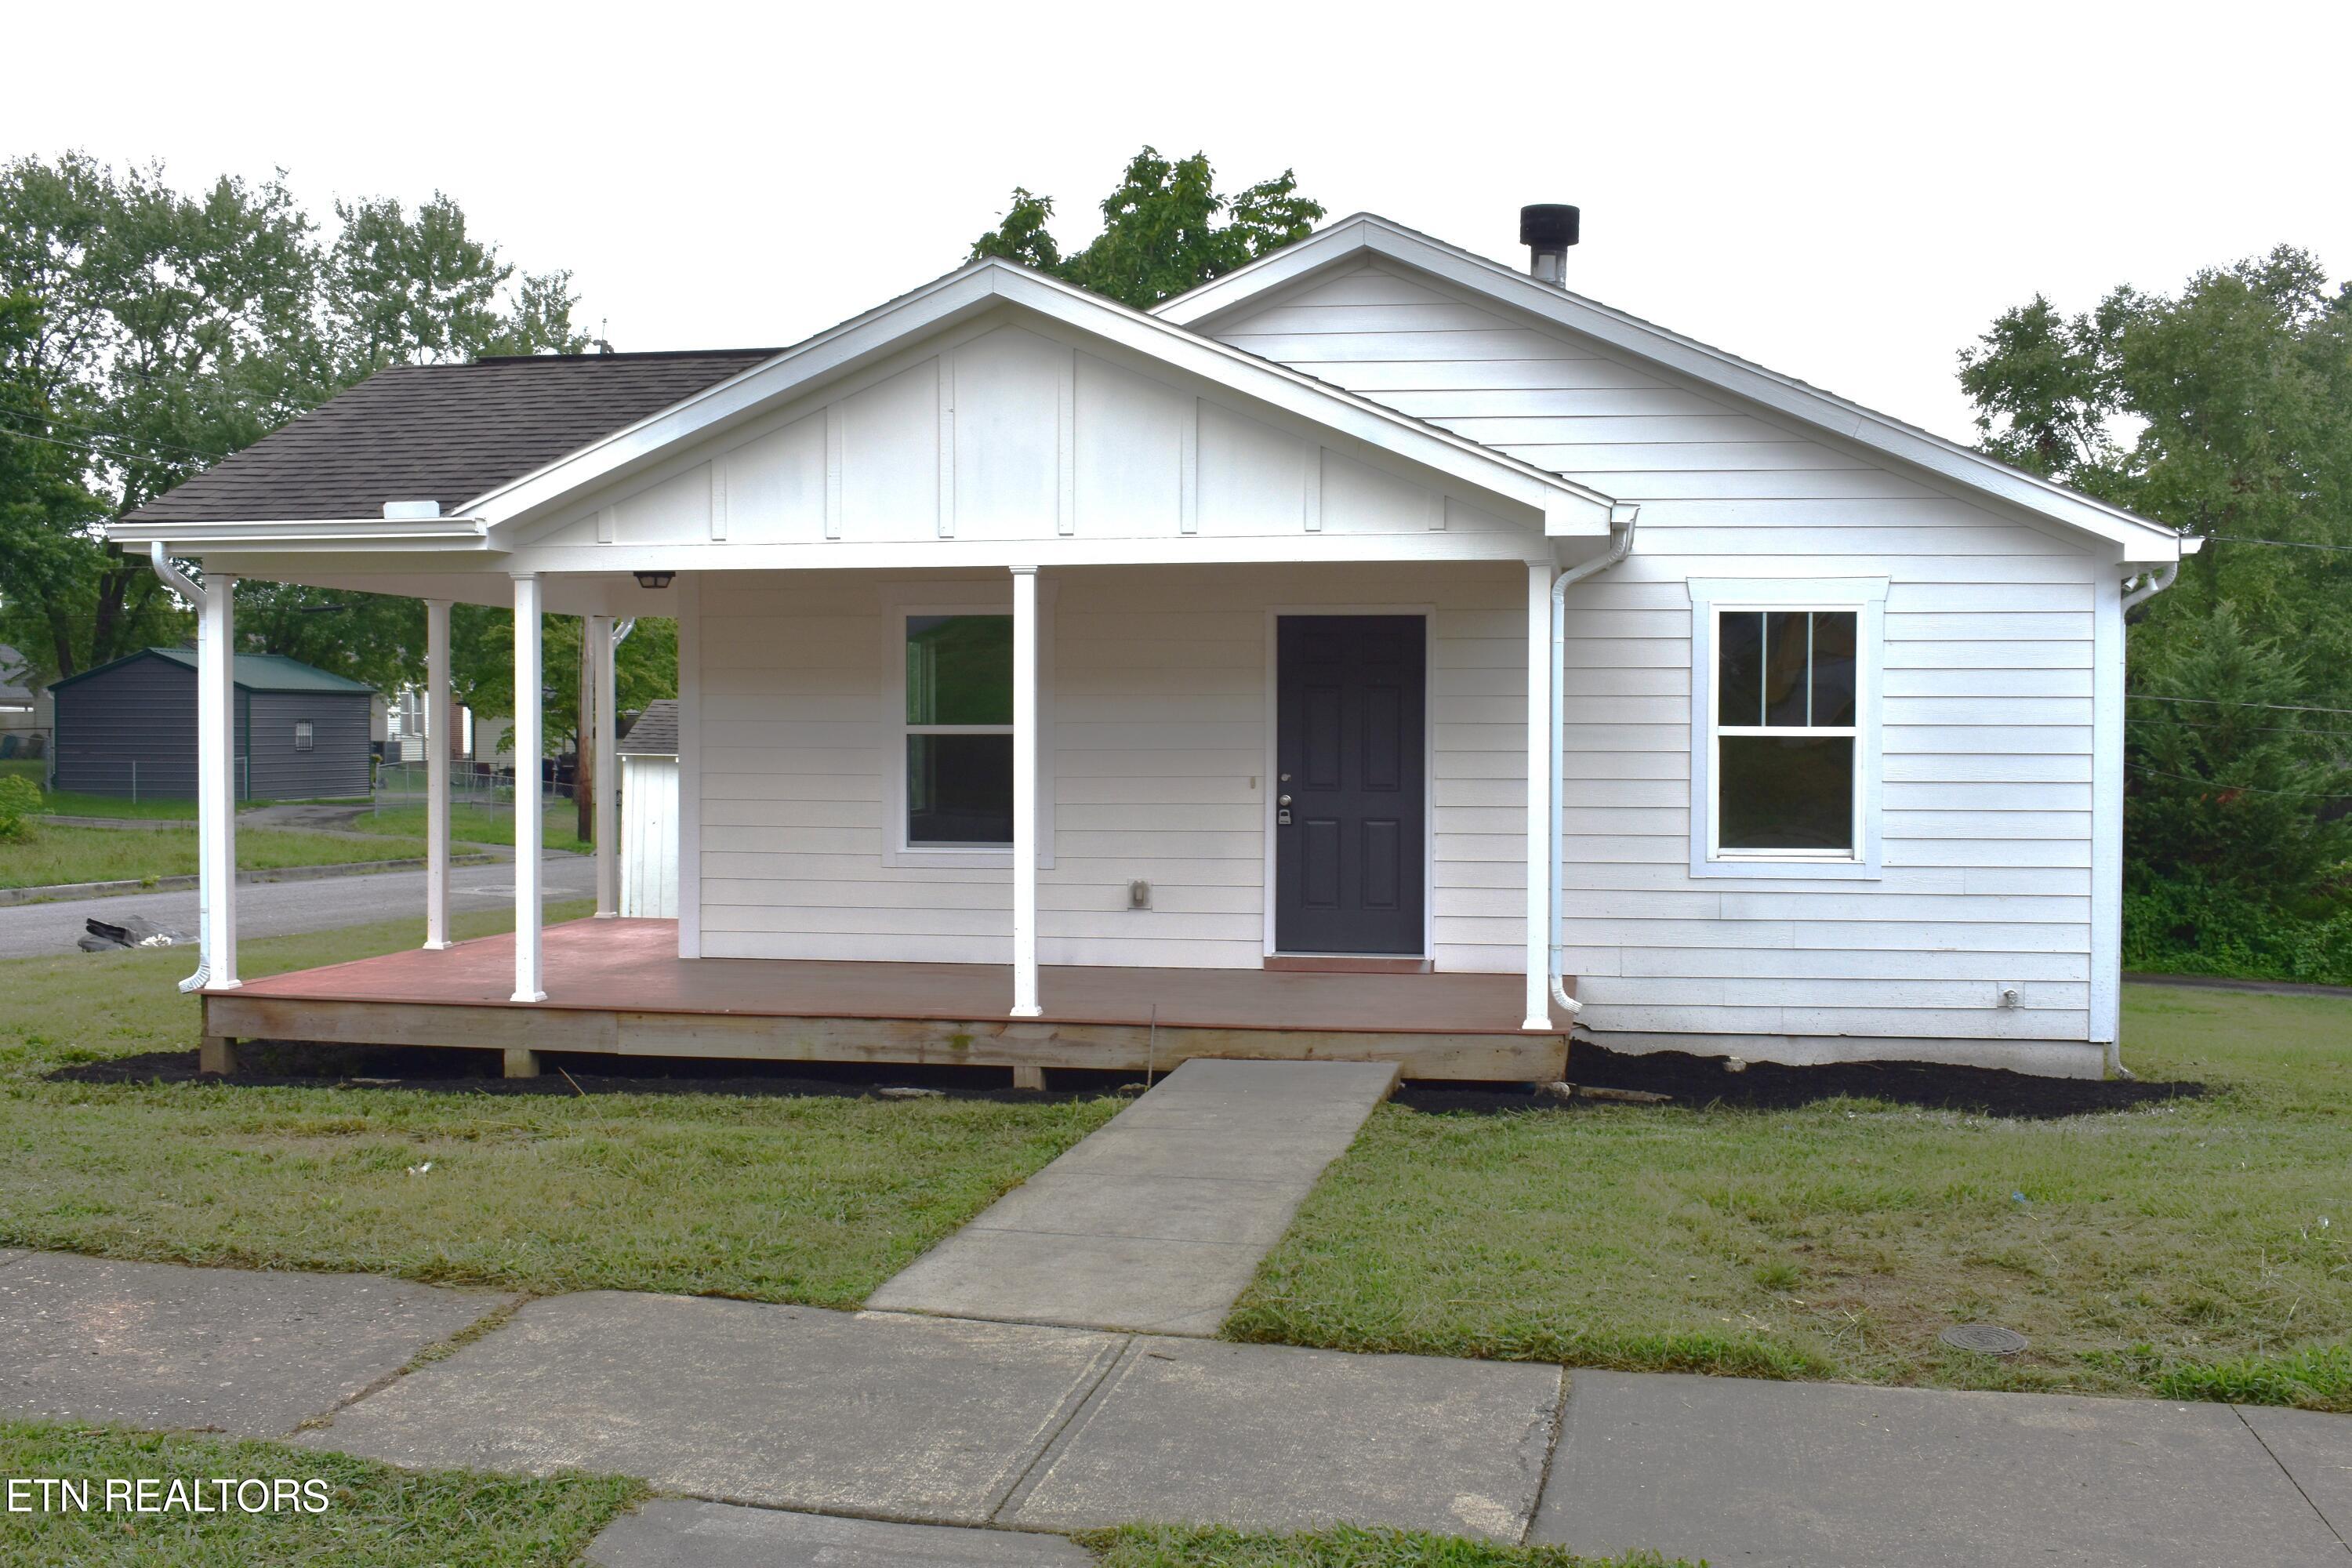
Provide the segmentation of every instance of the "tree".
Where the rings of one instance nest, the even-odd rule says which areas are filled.
[[[257,185],[225,177],[196,196],[174,191],[157,164],[117,172],[79,153],[47,163],[24,157],[0,164],[0,299],[14,300],[0,337],[0,424],[13,432],[0,470],[0,632],[52,679],[185,632],[185,615],[145,565],[102,542],[99,521],[131,510],[387,364],[583,348],[566,272],[516,276],[493,247],[471,238],[457,204],[438,193],[411,217],[395,200],[338,204],[339,231],[327,245],[278,176]],[[397,600],[251,583],[237,591],[251,642],[387,685],[421,670],[421,616]],[[36,470],[22,451],[35,446],[60,454]]]
[[[2242,899],[2278,905],[2343,898],[2347,848],[2340,801],[2352,794],[2346,719],[2298,710],[2352,709],[2352,287],[2333,289],[2310,253],[2282,246],[2265,256],[2197,273],[2176,297],[2117,288],[2090,311],[2068,318],[2042,297],[2001,316],[1959,360],[1985,448],[1998,457],[2206,538],[2172,588],[2137,613],[2129,632],[2131,687],[2126,740],[2129,877],[2141,887],[2187,880],[2226,885]]]
[[[971,246],[971,258],[999,257],[1033,267],[1140,310],[1213,279],[1307,236],[1326,209],[1298,194],[1293,171],[1229,196],[1215,192],[1213,171],[1204,153],[1171,163],[1148,145],[1130,160],[1117,188],[1100,203],[1105,228],[1086,248],[1066,258],[1047,228],[1055,199],[1017,186],[998,227],[982,234]]]

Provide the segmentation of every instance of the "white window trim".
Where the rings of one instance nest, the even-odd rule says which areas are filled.
[[[1690,731],[1691,798],[1689,869],[1692,877],[1769,879],[1879,879],[1882,874],[1884,608],[1888,578],[1687,579],[1692,612]],[[1715,779],[1717,660],[1715,644],[1718,614],[1755,611],[1852,611],[1857,613],[1855,763],[1855,853],[1833,856],[1772,851],[1718,851],[1715,847],[1717,831]]]
[[[999,592],[994,585],[965,581],[908,584],[886,597],[882,630],[886,645],[882,772],[884,805],[881,863],[886,867],[1011,870],[1013,859],[1010,847],[910,845],[907,837],[906,749],[909,732],[1001,732],[1010,726],[910,726],[906,720],[906,622],[910,616],[1013,615],[1009,577]],[[1048,869],[1055,866],[1053,581],[1042,574],[1038,598],[1038,868]]]

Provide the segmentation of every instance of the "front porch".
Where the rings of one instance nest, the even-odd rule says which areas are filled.
[[[1039,1016],[1008,1018],[1014,980],[1011,964],[679,958],[675,921],[588,919],[550,927],[541,933],[544,1001],[514,1002],[515,938],[508,934],[253,980],[204,995],[206,1065],[225,1067],[238,1038],[503,1050],[511,1074],[535,1072],[540,1051],[1011,1068],[1016,1085],[1043,1088],[1047,1068],[1163,1072],[1190,1058],[1399,1061],[1404,1078],[1546,1082],[1564,1076],[1568,1036],[1524,1029],[1521,977],[1507,973],[1390,973],[1044,965],[1038,970]]]

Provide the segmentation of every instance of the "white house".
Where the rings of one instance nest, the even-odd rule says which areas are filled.
[[[1911,1058],[2095,1076],[2117,1041],[2124,609],[2167,583],[2195,540],[1567,291],[1559,281],[1574,209],[1528,208],[1533,271],[1498,265],[1373,216],[1357,216],[1143,314],[999,260],[976,261],[791,349],[709,355],[620,355],[390,371],[115,524],[116,540],[233,575],[415,595],[516,609],[679,619],[679,900],[675,928],[621,923],[675,1008],[782,1019],[722,1053],[938,1059],[1121,1067],[1147,1048],[1402,1055],[1424,1077],[1549,1072],[1570,1024],[1618,1049],[1680,1048],[1770,1060]],[[520,877],[520,939],[474,950],[476,992],[518,1052],[554,1045],[513,1008],[618,1013],[593,1049],[716,1048],[712,1026],[654,1025],[597,991],[624,932],[561,926],[541,939],[536,878]],[[446,999],[430,1019],[351,1021],[330,987],[285,978],[235,991],[233,910],[214,897],[207,1032],[497,1043],[446,1014],[457,957],[428,952],[384,975]],[[518,638],[516,691],[540,689],[536,635]]]

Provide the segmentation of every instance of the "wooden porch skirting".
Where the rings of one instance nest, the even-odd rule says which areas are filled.
[[[1040,972],[1043,1018],[1013,1021],[1010,966],[677,958],[675,921],[583,919],[543,931],[544,1003],[512,1004],[513,937],[487,937],[439,952],[412,951],[251,981],[236,990],[204,994],[206,1037],[636,1056],[1162,1071],[1189,1058],[1399,1061],[1406,1078],[1547,1082],[1564,1075],[1568,1038],[1518,1028],[1524,982],[1515,974],[1373,974],[1237,970],[1046,967]]]

